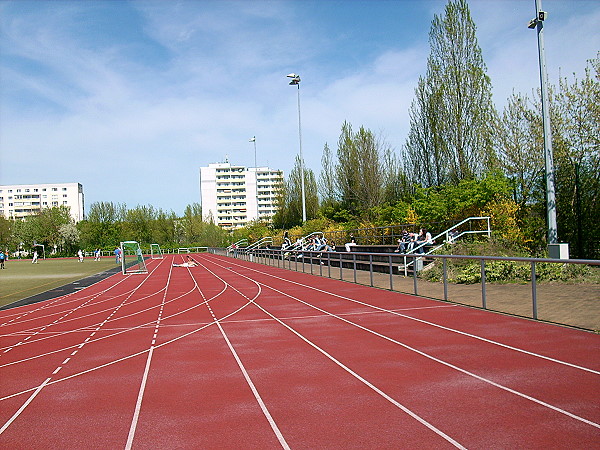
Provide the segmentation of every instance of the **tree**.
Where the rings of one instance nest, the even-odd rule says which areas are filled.
[[[531,105],[527,95],[516,94],[513,92],[503,112],[499,125],[499,163],[504,172],[513,182],[514,199],[519,205],[523,206],[535,200],[535,194],[539,196],[540,170],[544,167],[543,156],[543,143],[540,131],[542,127],[541,116]]]
[[[288,228],[302,224],[302,204],[301,181],[300,159],[297,155],[294,167],[288,176],[284,183],[277,200],[278,208],[277,212],[273,217],[273,225],[278,228]],[[319,205],[316,179],[312,170],[304,167],[304,176],[306,209],[307,219],[309,220],[316,217]]]
[[[339,201],[339,196],[336,187],[335,165],[332,153],[327,143],[325,143],[321,160],[321,172],[319,176],[318,189],[322,205],[332,205]]]
[[[0,250],[5,251],[11,243],[11,237],[12,221],[7,219],[0,215]]]
[[[446,7],[444,16],[434,16],[429,36],[430,48],[426,76],[421,78],[415,92],[416,97],[411,106],[411,127],[405,147],[405,154],[414,182],[429,186],[451,183],[456,184],[463,179],[470,179],[480,175],[495,165],[494,136],[496,114],[492,101],[491,85],[476,37],[476,28],[471,16],[466,0],[450,0]]]
[[[588,62],[583,79],[579,80],[574,76],[571,84],[567,78],[561,79],[553,101],[553,146],[555,150],[555,175],[557,190],[557,216],[559,232],[562,241],[573,243],[571,253],[581,258],[600,258],[600,225],[597,219],[600,215],[600,52],[595,59]]]
[[[366,213],[372,208],[381,204],[387,191],[392,192],[389,188],[398,181],[398,168],[391,149],[384,139],[376,135],[371,131],[361,126],[358,132],[353,132],[351,124],[344,122],[338,142],[337,157],[337,164],[333,165],[336,198],[340,200],[341,206],[356,214],[361,213]]]
[[[180,220],[183,234],[182,239],[184,242],[193,243],[199,241],[202,230],[203,223],[202,208],[199,203],[193,203],[185,207],[183,218]],[[210,218],[206,218],[207,222],[212,222]]]

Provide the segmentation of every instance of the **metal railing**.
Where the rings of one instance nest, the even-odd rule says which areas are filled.
[[[272,237],[264,237],[259,240],[244,248],[244,252],[248,253],[252,251],[260,248],[263,246],[269,245],[273,243],[273,241]]]
[[[397,276],[401,272],[400,263],[406,258],[411,258],[413,263],[423,255],[391,253],[338,252],[286,251],[290,256],[283,257],[283,251],[274,249],[261,249],[254,253],[253,262],[321,276],[445,301],[550,322],[563,324],[591,330],[600,330],[600,284],[576,284],[562,283],[560,288],[554,283],[539,283],[538,266],[546,264],[575,265],[587,265],[593,270],[600,270],[600,260],[570,260],[515,257],[448,255],[429,255],[441,268],[441,282],[427,281],[414,270],[411,277]],[[528,266],[529,282],[507,284],[487,282],[488,269],[486,265],[494,261],[503,261]],[[472,284],[464,284],[450,281],[448,275],[448,260],[470,260],[479,262],[479,282]],[[540,288],[544,299],[543,312],[540,316]],[[209,249],[212,253],[225,254],[224,249]],[[251,260],[246,256],[238,253],[237,258]]]
[[[488,238],[491,237],[491,217],[487,216],[480,216],[476,217],[470,217],[464,220],[433,237],[432,240],[434,244],[427,252],[421,252],[420,256],[429,255],[441,248],[447,243],[452,243],[464,236],[475,234],[486,234]],[[416,267],[417,258],[407,262],[407,256],[404,259],[404,275],[408,276],[408,268],[411,266]],[[418,251],[425,248],[428,244],[425,242],[405,252],[407,255],[414,254]],[[481,230],[473,230],[472,224],[479,221],[486,221],[486,228]],[[459,231],[460,227],[468,223],[469,225],[469,230],[463,231]],[[435,244],[442,237],[446,238],[441,243]]]

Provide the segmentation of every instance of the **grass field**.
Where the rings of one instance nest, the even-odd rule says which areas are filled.
[[[39,260],[38,264],[32,264],[30,259],[20,260],[9,260],[5,265],[5,269],[0,271],[0,307],[16,301],[69,283],[106,270],[116,267],[114,257],[106,257],[96,262],[92,258],[86,259],[83,263],[79,263],[77,258]]]

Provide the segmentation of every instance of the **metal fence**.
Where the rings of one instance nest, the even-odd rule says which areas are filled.
[[[446,255],[427,255],[426,259],[421,255],[405,255],[398,253],[326,252],[309,252],[296,253],[270,249],[258,249],[251,253],[229,254],[238,258],[267,265],[419,296],[550,322],[592,330],[600,331],[600,284],[591,283],[551,282],[540,281],[539,269],[555,264],[572,267],[584,265],[591,271],[600,271],[600,260],[567,260],[513,257]],[[490,283],[488,269],[496,261],[503,261],[528,272],[527,279],[517,283]],[[476,261],[478,265],[477,283],[469,284],[460,283],[450,280],[448,273],[449,260]],[[435,266],[440,274],[440,281],[429,281],[424,277],[423,262],[429,262],[428,270]],[[411,260],[411,266],[418,268],[404,277],[404,258]],[[225,255],[225,249],[212,248],[210,252]]]

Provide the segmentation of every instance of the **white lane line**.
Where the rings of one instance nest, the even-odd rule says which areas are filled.
[[[335,297],[375,309],[375,310],[388,313],[414,321],[455,333],[514,351],[577,369],[600,375],[600,371],[595,370],[543,355],[518,348],[482,337],[431,322],[406,315],[393,310],[390,310],[372,305],[361,301],[320,289],[315,287],[290,280],[265,272],[237,264],[238,267],[250,270],[254,272],[293,284],[310,289]],[[244,277],[245,276],[236,271],[236,273]],[[227,268],[224,265],[219,267]]]
[[[51,378],[49,377],[38,387],[28,399],[3,426],[0,430],[0,436],[12,423],[33,400],[43,388],[47,385]]]
[[[270,425],[281,445],[285,449],[290,449],[290,448],[278,427],[261,397],[256,387],[252,381],[241,360],[238,355],[218,320],[216,323],[231,352],[235,359],[254,396]]]
[[[140,411],[146,385],[154,348],[152,345],[149,350],[145,368],[140,388],[137,399],[133,417],[128,436],[127,442],[125,448],[126,450],[130,450],[132,447],[133,441],[139,418]]]
[[[172,265],[170,268],[168,277],[166,282],[158,315],[153,339],[149,349],[146,363],[136,403],[125,449],[130,450],[132,447],[139,418],[141,407],[152,359],[154,348],[164,306],[172,274]]]
[[[317,345],[275,316],[261,306],[253,300],[251,300],[234,287],[230,285],[232,289],[249,300],[258,308],[274,320],[286,328],[327,358],[351,375],[414,419],[456,447],[467,450],[464,446],[424,419],[405,406],[400,403],[381,390],[337,359],[332,355]],[[236,359],[239,360],[227,337],[222,329],[221,324],[217,321],[217,325],[220,329]],[[261,289],[261,283],[239,274],[257,285],[260,295]],[[225,283],[227,282],[209,269],[204,267],[215,276],[222,279]],[[239,367],[245,372],[242,365]],[[243,374],[246,378],[247,373]],[[241,364],[240,360],[237,364]],[[248,376],[249,383],[251,382]]]
[[[238,272],[231,271],[257,284],[261,284],[270,289],[292,299],[302,303],[312,308],[329,315],[342,321],[395,344],[399,345],[424,357],[488,384],[543,406],[577,420],[600,429],[600,424],[594,422],[574,414],[538,399],[505,386],[449,363],[401,342],[339,316],[324,310],[300,299],[263,283],[258,282]],[[258,304],[255,305],[262,309]]]

